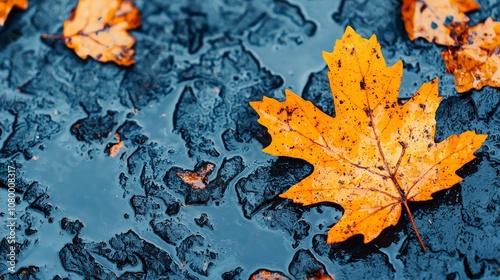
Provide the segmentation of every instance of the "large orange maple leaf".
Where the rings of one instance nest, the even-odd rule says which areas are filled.
[[[140,16],[139,11],[135,6],[132,1],[126,0],[110,0],[106,1],[90,0],[79,0],[77,7],[73,11],[71,17],[64,23],[63,32],[63,38],[67,47],[74,49],[78,56],[85,60],[89,56],[101,62],[105,62],[112,61],[119,65],[123,65],[128,66],[134,63],[133,56],[135,52],[133,46],[135,42],[135,38],[128,33],[128,30],[136,28],[140,25]]]
[[[286,91],[286,100],[281,102],[265,97],[260,101],[250,103],[260,116],[259,123],[267,127],[273,142],[262,151],[277,156],[285,156],[304,159],[314,166],[314,172],[280,196],[305,205],[323,202],[331,202],[341,205],[344,210],[343,216],[328,232],[327,243],[340,242],[354,235],[363,234],[365,243],[375,239],[386,227],[397,224],[404,206],[408,214],[423,249],[425,250],[408,206],[408,202],[432,200],[432,193],[449,188],[462,179],[454,173],[457,169],[474,158],[473,152],[481,146],[487,136],[468,131],[459,136],[453,135],[439,143],[434,142],[435,124],[435,113],[441,99],[438,95],[438,84],[437,79],[423,85],[413,97],[404,104],[398,103],[398,93],[402,76],[402,61],[388,68],[386,64],[375,36],[365,40],[352,29],[348,27],[341,40],[337,41],[333,53],[324,52],[323,56],[329,68],[329,78],[334,100],[336,116],[332,117],[322,112],[310,102],[304,100],[290,91]]]
[[[0,0],[0,26],[4,25],[7,18],[14,6],[20,9],[25,10],[28,8],[28,1],[26,0]]]

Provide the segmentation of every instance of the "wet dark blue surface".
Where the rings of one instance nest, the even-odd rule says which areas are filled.
[[[299,279],[324,265],[326,272],[338,279],[490,279],[500,276],[500,186],[497,179],[500,174],[500,91],[489,88],[459,96],[454,89],[453,76],[447,75],[437,47],[422,41],[409,42],[402,25],[399,0],[361,1],[286,1],[278,0],[252,1],[234,0],[200,1],[135,1],[142,14],[142,26],[131,33],[136,37],[136,64],[130,68],[81,60],[59,40],[41,40],[41,33],[58,34],[76,0],[31,1],[27,12],[15,11],[0,32],[0,167],[5,170],[5,164],[18,164],[19,200],[17,206],[19,222],[17,270],[27,266],[32,279],[158,279],[162,276],[171,279],[247,279],[258,269],[278,270],[293,279]],[[469,129],[490,135],[475,160],[458,172],[465,180],[448,191],[438,193],[434,201],[412,205],[416,222],[430,252],[422,253],[407,217],[403,216],[397,226],[388,229],[374,241],[364,246],[361,238],[355,237],[341,244],[327,245],[325,232],[342,216],[342,209],[334,205],[303,207],[276,197],[279,193],[308,175],[312,167],[301,160],[272,157],[260,151],[271,140],[247,102],[267,96],[283,99],[285,87],[311,100],[326,112],[333,113],[332,102],[321,52],[330,51],[348,23],[365,37],[377,34],[389,65],[403,58],[405,69],[400,97],[410,97],[422,83],[440,76],[440,94],[445,97],[437,113],[437,141]],[[192,191],[175,174],[176,170],[195,170],[201,161],[216,164],[204,190]],[[500,10],[494,1],[480,1],[484,8],[471,15],[473,23],[490,16],[500,21]],[[110,157],[106,148],[117,142],[115,131],[120,131],[125,146],[116,157]],[[0,178],[0,204],[6,205],[5,175]],[[4,275],[4,279],[25,279],[29,276]],[[6,270],[7,264],[1,261],[0,274]],[[4,255],[7,249],[3,240],[0,251]],[[84,225],[76,230],[76,219]]]

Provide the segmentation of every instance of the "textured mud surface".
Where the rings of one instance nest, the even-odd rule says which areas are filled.
[[[500,276],[500,91],[488,88],[459,96],[454,89],[453,77],[447,75],[437,47],[420,40],[409,42],[402,25],[399,0],[307,1],[265,0],[169,1],[135,1],[142,13],[142,26],[131,33],[136,37],[136,64],[129,68],[80,59],[60,41],[40,39],[41,33],[60,34],[62,24],[78,1],[56,0],[32,0],[26,12],[15,11],[0,32],[0,197],[2,220],[7,214],[7,165],[17,167],[17,274],[2,274],[1,279],[248,279],[254,272],[266,270],[291,279],[313,279],[328,274],[338,279],[490,279]],[[381,42],[388,64],[402,59],[405,66],[401,98],[410,97],[423,82],[440,77],[440,94],[444,97],[437,114],[437,141],[469,129],[490,135],[475,159],[458,172],[465,180],[449,190],[436,194],[433,201],[411,205],[416,221],[429,252],[422,253],[407,217],[403,215],[398,225],[384,231],[380,237],[365,246],[359,236],[340,244],[327,245],[325,232],[343,215],[340,207],[328,203],[304,208],[276,196],[309,174],[313,167],[301,160],[271,157],[260,151],[271,139],[248,104],[265,96],[283,98],[284,88],[290,88],[313,102],[328,114],[335,114],[321,51],[332,51],[334,40],[340,37],[346,25],[351,25],[365,37],[375,33]],[[489,16],[500,21],[500,8],[495,0],[482,0],[482,10],[471,14],[472,22],[477,23]],[[5,238],[0,243],[0,255],[5,256],[9,249]],[[0,273],[7,272],[7,261],[0,261]],[[114,154],[120,140],[124,146]],[[5,237],[7,228],[1,227],[0,232]]]

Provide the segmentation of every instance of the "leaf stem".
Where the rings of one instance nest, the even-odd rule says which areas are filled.
[[[417,228],[415,223],[411,212],[408,205],[407,201],[405,200],[403,203],[406,209],[409,216],[410,220],[415,232],[419,242],[421,246],[424,253],[426,252],[426,248],[420,235]]]

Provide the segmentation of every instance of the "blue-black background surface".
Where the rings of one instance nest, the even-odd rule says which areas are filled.
[[[453,76],[446,75],[439,48],[422,40],[409,41],[402,25],[399,0],[358,0],[346,1],[310,0],[298,1],[270,0],[256,1],[234,0],[135,1],[142,14],[142,26],[131,32],[136,38],[136,64],[129,68],[80,59],[59,40],[41,40],[41,33],[61,34],[62,24],[78,1],[54,0],[30,0],[28,11],[15,10],[0,31],[0,176],[2,216],[7,217],[6,165],[16,165],[18,172],[18,274],[4,274],[3,279],[245,279],[259,269],[279,271],[293,279],[303,279],[321,268],[337,279],[489,279],[500,276],[500,167],[500,91],[490,88],[459,95],[455,92]],[[267,96],[282,99],[285,87],[291,89],[330,114],[335,114],[321,52],[331,50],[347,24],[364,36],[378,35],[388,65],[403,59],[405,69],[400,97],[407,98],[424,82],[440,77],[440,94],[444,97],[437,114],[436,141],[467,130],[490,134],[476,159],[458,172],[465,180],[449,190],[436,194],[434,201],[410,205],[429,252],[422,252],[406,215],[402,216],[399,224],[384,231],[380,237],[365,246],[359,236],[340,244],[325,245],[326,231],[342,216],[342,209],[334,205],[302,207],[276,196],[309,174],[313,167],[301,160],[272,157],[260,151],[271,140],[247,102]],[[182,183],[176,173],[203,168],[208,164],[216,164],[204,190],[194,189]],[[481,0],[482,8],[470,14],[472,26],[490,16],[500,21],[500,7],[496,0]],[[109,157],[109,147],[117,142],[116,131],[126,145],[116,157]],[[0,243],[0,255],[5,256],[9,249],[4,238]],[[7,262],[1,261],[0,273],[6,272]]]

